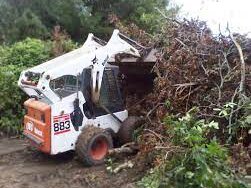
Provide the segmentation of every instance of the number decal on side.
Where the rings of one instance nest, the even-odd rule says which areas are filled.
[[[68,120],[64,122],[54,123],[54,132],[61,131],[65,130],[70,129],[70,121]]]
[[[55,116],[54,117],[54,122],[53,127],[54,131],[54,135],[56,135],[68,132],[70,131],[70,119],[69,115],[65,114],[67,115]]]

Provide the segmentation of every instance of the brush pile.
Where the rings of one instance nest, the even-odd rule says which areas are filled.
[[[160,32],[152,36],[139,29],[135,24],[125,28],[115,17],[112,17],[115,24],[123,33],[144,45],[158,49],[157,60],[152,70],[155,77],[152,91],[143,95],[127,95],[127,108],[130,114],[143,115],[146,120],[146,124],[142,127],[144,128],[139,140],[140,151],[137,160],[144,161],[148,161],[155,167],[160,167],[168,163],[180,155],[182,160],[190,150],[184,143],[187,138],[195,139],[193,130],[186,132],[192,124],[186,118],[191,116],[185,115],[188,111],[192,112],[193,116],[196,120],[193,125],[203,122],[201,126],[208,125],[217,127],[202,135],[205,140],[211,140],[216,137],[220,144],[228,144],[232,145],[232,161],[231,165],[238,171],[248,171],[247,163],[250,163],[251,140],[250,136],[251,112],[250,98],[251,94],[251,40],[245,36],[237,34],[232,35],[229,29],[229,36],[219,35],[214,35],[204,22],[196,20],[185,20],[181,22],[170,20],[163,24]],[[180,144],[176,145],[173,141],[179,134],[184,135],[179,138]],[[235,157],[234,153],[241,153],[241,156]],[[173,116],[176,121],[169,121]],[[202,150],[205,150],[203,143]]]
[[[237,123],[240,114],[244,113],[242,107],[246,104],[251,93],[250,82],[250,67],[249,67],[251,51],[251,40],[245,37],[237,34],[232,38],[228,36],[219,35],[215,36],[207,26],[205,22],[184,20],[183,22],[169,22],[162,28],[162,32],[146,42],[142,42],[145,44],[150,41],[154,46],[160,50],[157,55],[157,62],[152,70],[156,75],[154,82],[154,89],[152,93],[146,96],[146,100],[141,105],[141,113],[146,108],[146,115],[152,126],[155,125],[154,131],[158,130],[161,120],[168,114],[184,114],[193,107],[199,108],[197,115],[201,118],[209,120],[214,120],[220,123],[223,131],[228,126]],[[240,54],[234,42],[234,40],[240,45],[243,53],[245,64],[245,71],[241,65]],[[134,32],[142,39],[142,35],[147,36],[142,32]],[[221,111],[226,114],[218,115]]]
[[[229,131],[229,127],[234,126],[239,122],[240,118],[244,113],[248,113],[244,107],[249,103],[249,99],[251,92],[251,79],[250,75],[251,55],[251,40],[245,36],[237,34],[226,36],[220,34],[216,36],[212,34],[211,30],[207,27],[206,23],[196,20],[184,20],[180,22],[173,20],[169,20],[162,25],[161,32],[152,36],[141,30],[135,24],[125,28],[115,16],[111,16],[109,20],[117,26],[123,33],[138,41],[143,45],[158,48],[157,61],[152,70],[155,75],[153,91],[145,96],[140,98],[129,96],[127,100],[129,101],[129,109],[133,113],[145,115],[152,130],[159,133],[163,131],[160,125],[164,117],[168,114],[182,115],[194,107],[198,108],[198,117],[209,121],[213,120],[219,122],[221,130],[219,133],[223,135]],[[247,128],[241,136],[248,137]],[[239,52],[236,43],[240,44],[242,54]],[[245,64],[244,68],[240,57],[243,55]]]
[[[170,103],[172,107],[171,112],[178,113],[184,113],[193,107],[197,106],[200,110],[200,115],[206,117],[215,115],[212,110],[216,108],[220,108],[229,102],[236,102],[236,99],[239,95],[241,76],[241,66],[240,57],[236,48],[232,40],[228,37],[222,35],[214,36],[204,22],[194,21],[185,21],[179,24],[171,24],[167,25],[164,31],[158,37],[157,41],[160,48],[160,52],[158,55],[158,61],[154,68],[154,72],[158,75],[155,81],[155,93],[153,93],[154,102],[153,107],[160,103]],[[248,97],[250,92],[245,82],[245,93]],[[238,36],[242,45],[246,42],[242,36]],[[163,108],[161,112],[157,113],[159,117],[163,117]],[[247,58],[247,53],[243,55]]]

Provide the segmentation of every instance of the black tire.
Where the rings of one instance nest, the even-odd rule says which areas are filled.
[[[100,128],[92,126],[85,126],[87,127],[83,128],[82,132],[79,136],[77,141],[75,150],[80,160],[87,166],[92,166],[99,165],[104,163],[104,160],[107,154],[109,149],[113,148],[113,143],[111,135],[106,131]]]
[[[123,121],[121,126],[117,134],[118,139],[120,144],[125,144],[133,141],[133,134],[136,129],[140,126],[141,126],[143,122],[142,118],[141,118],[134,116],[129,116],[129,117],[124,120],[126,121]]]

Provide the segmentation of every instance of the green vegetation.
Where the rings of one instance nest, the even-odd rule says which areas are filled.
[[[210,122],[208,123],[203,120],[197,120],[194,111],[197,109],[193,109],[187,113],[185,117],[179,118],[169,116],[165,120],[166,130],[169,135],[169,141],[172,145],[166,150],[162,156],[167,156],[164,154],[170,152],[171,148],[176,148],[167,159],[162,159],[162,164],[150,171],[149,175],[144,177],[138,184],[141,187],[153,188],[158,187],[183,188],[206,188],[210,187],[219,188],[246,188],[247,186],[236,177],[229,167],[227,148],[222,147],[215,139],[208,139],[209,134],[215,129],[219,128],[217,122]]]
[[[168,0],[140,0],[136,1],[132,0],[71,0],[20,0],[0,0],[0,41],[3,42],[12,43],[30,37],[44,39],[49,39],[51,31],[55,25],[59,25],[70,34],[71,38],[77,41],[82,41],[90,31],[102,37],[108,36],[112,32],[113,28],[109,21],[109,16],[112,14],[116,14],[125,23],[129,23],[134,22],[144,29],[148,30],[150,32],[154,31],[161,20],[161,16],[155,9],[156,7],[166,12],[171,14],[176,11],[168,11],[164,8],[168,6]]]
[[[22,67],[23,66],[28,67],[32,66],[37,65],[49,58],[50,52],[50,46],[47,46],[46,42],[44,42],[38,39],[34,39],[28,38],[22,42],[18,42],[9,47],[5,47],[4,53],[2,53],[2,60],[1,64],[4,65],[18,65],[18,67]]]
[[[46,43],[40,40],[28,38],[22,42],[18,42],[8,47],[4,45],[1,49],[1,53],[0,82],[0,86],[1,90],[0,95],[0,111],[1,115],[0,120],[0,129],[10,134],[19,133],[21,128],[21,123],[23,116],[23,102],[26,97],[17,85],[17,81],[19,77],[22,70],[28,67],[39,64],[49,58],[49,52]]]
[[[59,53],[61,49],[61,53],[69,51],[77,47],[72,41],[68,40],[58,43],[51,41],[43,41],[36,39],[27,38],[24,41],[15,43],[10,46],[1,46],[0,51],[0,86],[1,90],[0,95],[0,130],[5,132],[9,134],[15,134],[20,133],[23,116],[24,115],[23,104],[24,100],[27,98],[25,94],[20,89],[17,84],[18,79],[22,70],[39,64],[53,57],[55,52]]]
[[[20,90],[17,85],[17,81],[23,68],[24,67],[19,67],[12,65],[9,65],[5,66],[1,66],[0,69],[0,85],[1,89],[0,96],[0,111],[1,115],[0,120],[0,129],[10,134],[16,133],[20,133],[19,132],[21,128],[21,123],[23,116],[23,107],[22,102],[23,104],[24,95]]]
[[[243,137],[247,137],[246,133],[250,134],[251,132],[251,125],[250,127],[251,121],[251,117],[250,113],[251,107],[250,99],[249,98],[245,98],[245,100],[243,100],[242,104],[238,104],[231,102],[227,103],[220,108],[214,108],[213,110],[218,113],[219,117],[228,121],[228,125],[224,133],[228,136],[227,138],[227,142],[229,143],[233,143],[239,141],[243,141],[241,140],[245,138]],[[234,112],[238,112],[235,115]],[[246,130],[247,130],[249,131],[245,131]]]

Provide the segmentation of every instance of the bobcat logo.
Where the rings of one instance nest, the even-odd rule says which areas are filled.
[[[31,131],[32,132],[34,128],[34,126],[33,122],[30,121],[26,123],[26,130]]]

